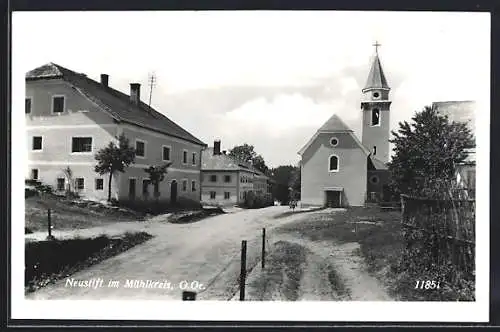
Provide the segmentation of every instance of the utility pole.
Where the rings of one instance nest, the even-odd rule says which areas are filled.
[[[148,84],[150,88],[149,101],[148,107],[149,106],[151,105],[152,93],[153,88],[156,86],[156,76],[155,72],[151,72],[149,75]]]

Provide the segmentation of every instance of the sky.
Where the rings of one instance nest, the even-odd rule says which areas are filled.
[[[404,12],[267,11],[221,11],[147,12],[13,12],[12,28],[13,82],[22,82],[26,72],[51,61],[99,81],[100,73],[110,74],[109,85],[128,94],[132,82],[141,83],[141,98],[147,103],[149,98],[148,75],[153,71],[158,79],[152,93],[152,106],[209,145],[219,138],[225,151],[244,143],[252,144],[269,166],[296,164],[300,159],[298,152],[330,116],[337,113],[361,138],[361,91],[367,79],[375,41],[380,42],[379,54],[391,91],[391,129],[396,129],[399,121],[410,120],[413,114],[434,101],[463,100],[477,100],[479,105],[477,112],[489,112],[490,88],[490,18],[489,13]],[[14,90],[25,88],[14,84]]]

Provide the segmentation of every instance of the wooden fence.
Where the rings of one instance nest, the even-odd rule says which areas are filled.
[[[401,195],[402,213],[402,223],[408,253],[412,251],[418,254],[411,255],[414,260],[423,260],[417,265],[429,267],[429,265],[437,267],[451,264],[456,271],[462,272],[463,276],[473,276],[475,264],[475,200],[440,200],[419,198]]]

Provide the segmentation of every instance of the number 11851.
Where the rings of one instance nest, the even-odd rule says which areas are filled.
[[[416,282],[415,289],[427,289],[425,290],[432,289],[440,289],[440,282],[437,282],[433,280],[417,280]]]

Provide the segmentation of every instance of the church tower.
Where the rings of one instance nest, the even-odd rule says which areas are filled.
[[[383,71],[378,54],[378,47],[381,45],[376,42],[373,46],[375,46],[375,52],[366,84],[362,90],[361,107],[363,113],[362,136],[362,143],[366,148],[370,150],[372,156],[385,163],[389,161],[390,108],[391,102],[389,97],[390,89]]]

